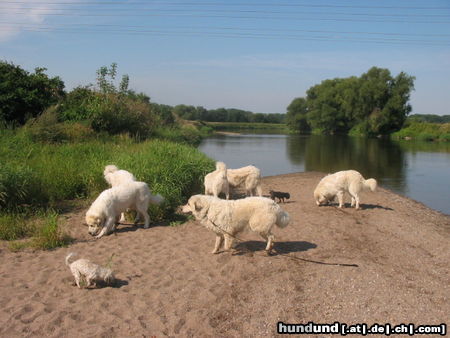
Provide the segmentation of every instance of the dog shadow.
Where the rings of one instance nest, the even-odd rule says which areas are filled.
[[[113,282],[109,284],[103,281],[99,281],[96,283],[96,287],[97,289],[101,288],[105,288],[109,287],[114,288],[120,288],[129,284],[130,283],[126,280],[115,278],[114,282]]]
[[[317,245],[313,243],[305,241],[288,241],[284,242],[275,242],[274,246],[273,255],[282,254],[287,254],[297,252],[303,252],[317,247]],[[237,244],[235,248],[238,252],[235,254],[240,255],[244,254],[249,251],[253,252],[264,251],[267,243],[262,241],[245,241]]]
[[[368,204],[360,204],[361,209],[365,210],[366,209],[370,210],[371,209],[381,209],[389,211],[391,211],[395,210],[389,207],[385,207],[380,205]]]

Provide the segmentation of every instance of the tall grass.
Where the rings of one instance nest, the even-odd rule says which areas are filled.
[[[29,134],[25,132],[16,132],[9,130],[0,130],[0,214],[0,238],[11,240],[32,235],[49,239],[38,245],[44,248],[49,248],[60,242],[61,235],[56,231],[57,217],[46,214],[48,226],[41,229],[40,235],[19,226],[20,218],[24,211],[57,208],[60,200],[81,199],[93,200],[100,192],[108,187],[103,177],[103,170],[106,164],[114,164],[133,173],[138,180],[148,183],[153,193],[160,193],[166,200],[160,207],[152,206],[149,210],[152,220],[172,219],[175,208],[184,202],[191,195],[200,191],[204,175],[215,167],[213,161],[191,146],[162,140],[149,140],[142,142],[137,142],[132,138],[125,136],[109,137],[105,140],[93,139],[83,142],[57,144],[33,142]],[[52,232],[54,237],[50,238]]]
[[[450,123],[438,124],[439,123],[416,122],[408,122],[406,126],[399,131],[392,134],[392,138],[397,139],[411,138],[413,139],[425,141],[450,141]]]

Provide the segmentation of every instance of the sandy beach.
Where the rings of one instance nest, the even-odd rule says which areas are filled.
[[[380,188],[375,192],[363,193],[361,199],[362,211],[350,208],[348,198],[346,208],[340,210],[335,206],[317,207],[311,193],[324,174],[309,172],[263,178],[263,193],[267,195],[270,189],[290,192],[292,198],[280,206],[291,215],[291,224],[285,229],[275,229],[275,255],[269,256],[264,253],[265,241],[256,234],[248,232],[238,235],[244,241],[238,244],[235,251],[213,255],[214,234],[193,221],[175,227],[154,224],[148,229],[121,224],[116,233],[94,241],[82,224],[86,208],[79,208],[65,215],[65,228],[77,240],[68,247],[47,251],[25,251],[14,253],[8,250],[6,241],[0,243],[0,337],[267,337],[276,336],[276,322],[293,323],[379,323],[450,324],[450,217],[430,209],[422,204]],[[113,253],[112,266],[118,279],[114,286],[89,289],[78,289],[64,260],[69,251],[100,264],[106,264]]]

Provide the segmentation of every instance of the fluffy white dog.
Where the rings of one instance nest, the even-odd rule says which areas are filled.
[[[361,174],[354,170],[349,170],[347,171],[341,171],[325,176],[318,184],[314,192],[314,197],[317,205],[319,206],[327,203],[333,200],[337,196],[339,203],[339,208],[342,208],[344,201],[344,195],[346,192],[350,194],[351,198],[351,206],[359,210],[359,205],[360,201],[359,194],[362,190],[368,190],[375,191],[377,186],[377,181],[372,178],[365,180]]]
[[[128,209],[135,210],[144,217],[144,228],[148,228],[150,220],[147,210],[150,203],[157,204],[161,203],[163,199],[160,195],[152,195],[146,182],[128,182],[128,183],[113,187],[102,192],[93,203],[86,214],[86,222],[89,227],[89,233],[97,238],[99,238],[114,231],[116,227],[116,223],[121,213]]]
[[[212,195],[218,198],[220,193],[224,193],[228,201],[229,197],[229,186],[227,178],[227,168],[224,162],[216,162],[216,170],[212,172],[207,174],[204,179],[205,195]]]
[[[260,170],[254,166],[248,166],[236,169],[227,169],[227,177],[230,188],[244,187],[247,196],[252,196],[257,195],[261,197],[262,195],[261,181],[261,177]]]
[[[108,184],[112,187],[117,186],[121,184],[129,182],[136,181],[136,179],[133,174],[125,170],[119,170],[117,166],[113,165],[106,165],[104,171],[104,177]]]
[[[280,206],[270,199],[262,197],[250,197],[243,199],[231,201],[220,199],[212,196],[200,195],[194,195],[189,199],[187,204],[182,207],[182,212],[187,213],[192,212],[195,218],[199,221],[207,228],[213,231],[216,235],[216,240],[214,249],[211,253],[218,253],[223,241],[225,238],[224,249],[229,250],[232,245],[234,236],[245,229],[248,228],[262,236],[267,241],[266,250],[269,253],[273,246],[274,238],[271,232],[273,226],[276,225],[281,228],[286,227],[289,223],[290,219],[288,213],[282,210]]]
[[[112,187],[113,187],[130,182],[136,181],[136,179],[133,174],[125,170],[119,170],[118,166],[112,165],[106,165],[104,171],[104,177],[107,183]],[[119,222],[123,222],[127,219],[125,217],[125,213],[121,213],[121,217]]]
[[[115,279],[115,277],[111,269],[102,267],[98,265],[93,263],[86,259],[79,259],[71,263],[70,264],[70,259],[76,254],[70,253],[66,256],[65,261],[66,265],[69,267],[75,279],[78,288],[81,288],[81,281],[85,280],[86,284],[86,288],[94,284],[95,285],[97,281],[103,281],[110,285]]]

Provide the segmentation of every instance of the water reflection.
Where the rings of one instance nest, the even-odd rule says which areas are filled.
[[[403,152],[399,146],[389,140],[384,140],[339,136],[319,136],[313,135],[309,137],[292,136],[288,138],[286,143],[289,159],[294,162],[304,161],[304,165],[305,171],[318,171],[331,173],[342,170],[354,169],[360,172],[365,177],[371,177],[378,178],[380,185],[389,182],[390,186],[395,186],[396,191],[405,192],[404,170],[406,165]]]
[[[254,134],[244,135],[216,135],[203,141],[199,149],[212,158],[216,160],[224,161],[231,168],[235,168],[253,164],[261,169],[263,176],[267,176],[304,171],[318,171],[329,173],[341,170],[352,169],[358,170],[366,177],[375,177],[382,186],[422,202],[435,209],[450,214],[450,143],[395,141],[376,139],[357,138],[341,136],[313,136]]]

